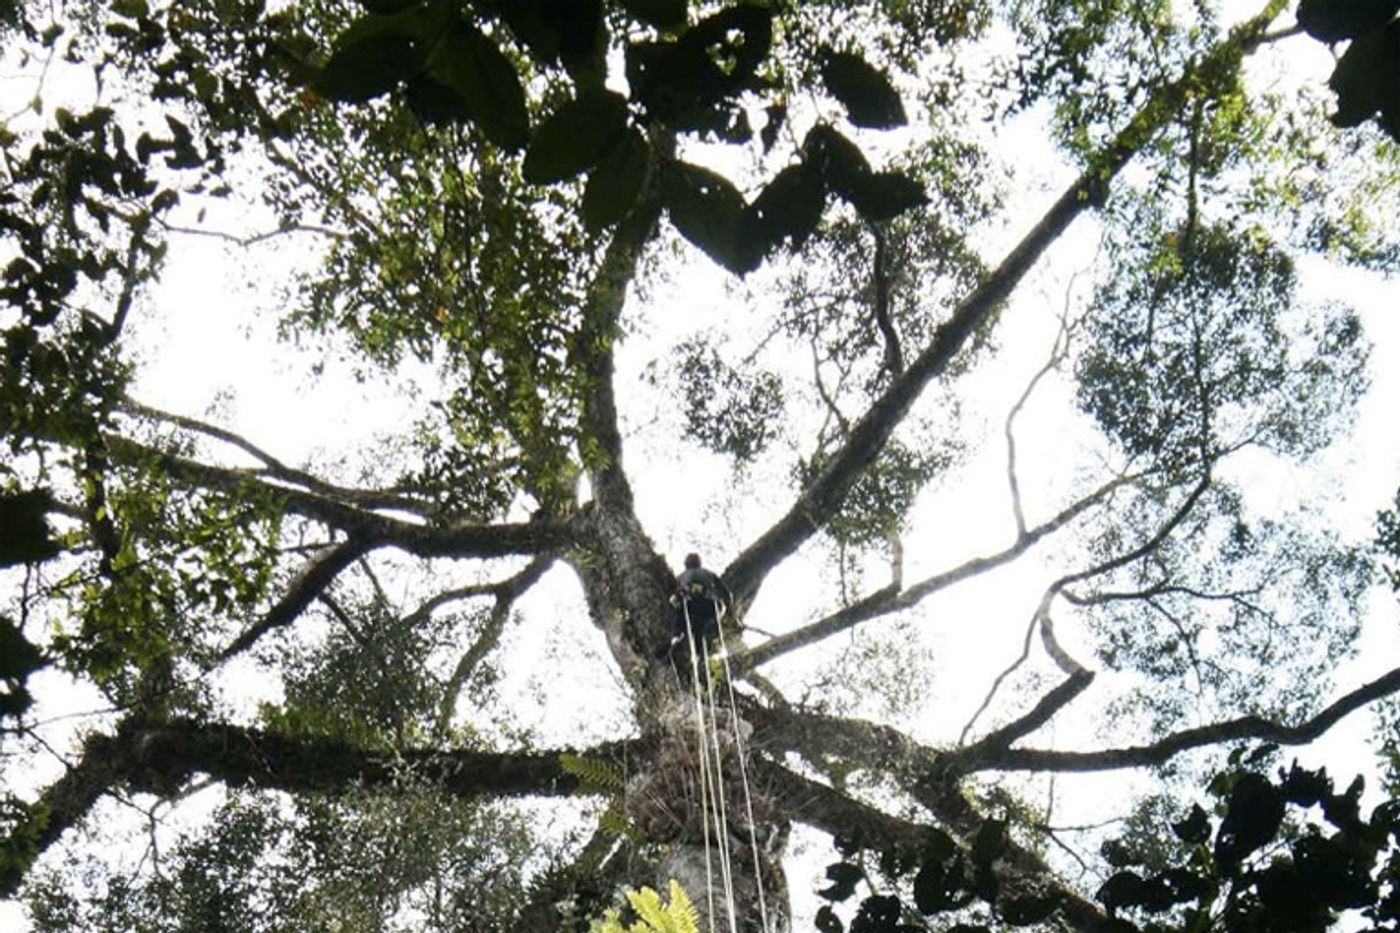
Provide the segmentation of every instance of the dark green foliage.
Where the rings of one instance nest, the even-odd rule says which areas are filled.
[[[1327,930],[1342,910],[1358,910],[1380,930],[1400,919],[1400,801],[1385,801],[1363,820],[1356,807],[1360,783],[1337,795],[1325,771],[1306,771],[1296,765],[1273,780],[1243,764],[1239,754],[1232,755],[1231,770],[1218,774],[1210,786],[1218,801],[1213,819],[1198,805],[1177,825],[1183,843],[1161,864],[1160,853],[1135,852],[1139,842],[1113,842],[1123,852],[1117,863],[1160,867],[1120,868],[1100,886],[1095,896],[1112,918],[1106,929],[1125,932],[1203,929],[1206,917],[1218,917],[1219,928],[1230,933],[1312,933]],[[1004,822],[989,820],[967,849],[938,836],[918,853],[884,850],[879,857],[886,889],[862,900],[849,929],[900,930],[906,890],[924,917],[965,918],[967,909],[981,900],[1009,927],[1053,922],[1062,900],[1058,893],[1003,893],[978,876],[998,864],[1008,838]],[[845,860],[826,869],[833,884],[818,893],[836,903],[852,898],[857,883],[870,880],[847,850]],[[834,902],[819,914],[819,930],[843,930]],[[966,931],[986,928],[960,924],[932,928]],[[1297,809],[1296,819],[1281,821],[1286,806]],[[1309,807],[1321,803],[1322,820],[1310,817]]]
[[[623,8],[636,19],[660,29],[667,30],[680,27],[685,24],[687,9],[687,0],[621,0]]]
[[[889,129],[907,124],[907,119],[900,98],[887,77],[857,54],[827,50],[821,68],[822,79],[827,89],[846,109],[848,118],[854,125],[882,129]]]
[[[0,722],[6,717],[19,717],[32,705],[33,697],[25,685],[27,678],[48,663],[41,650],[27,639],[22,631],[6,616],[0,614]]]
[[[13,493],[0,493],[0,567],[44,561],[58,554],[62,548],[51,538],[51,533],[45,515],[52,501],[44,490]]]
[[[651,159],[650,147],[640,133],[634,129],[628,129],[600,161],[589,176],[582,203],[582,215],[585,222],[591,229],[597,230],[614,225],[629,215],[636,203],[646,181]]]
[[[9,794],[4,794],[0,799],[0,887],[11,891],[15,882],[22,878],[38,854],[38,839],[47,824],[49,814],[43,804],[31,804]]]
[[[677,161],[667,167],[663,180],[663,199],[671,221],[679,232],[718,263],[735,274],[743,275],[757,268],[763,257],[763,246],[758,229],[740,192],[724,177],[708,169]]]
[[[522,169],[525,180],[533,184],[549,184],[570,178],[596,165],[618,142],[626,127],[627,111],[625,99],[613,92],[600,90],[582,93],[576,99],[566,102],[542,122],[527,149]]]
[[[1338,63],[1328,83],[1337,96],[1337,110],[1332,119],[1337,126],[1345,128],[1357,126],[1374,116],[1382,129],[1396,139],[1400,141],[1400,21],[1394,21],[1380,28],[1370,30],[1354,39]]]
[[[1354,38],[1389,22],[1400,9],[1400,0],[1300,0],[1297,11],[1298,22],[1308,34],[1317,39],[1329,43]]]
[[[491,39],[467,23],[455,23],[436,46],[427,62],[427,77],[436,80],[441,87],[455,94],[465,118],[475,123],[486,137],[506,151],[513,152],[522,148],[528,139],[529,121],[524,90],[514,67]]]
[[[1077,364],[1080,404],[1131,455],[1153,454],[1176,468],[1207,459],[1249,437],[1262,446],[1297,456],[1326,442],[1337,412],[1346,410],[1346,397],[1327,394],[1355,392],[1366,350],[1355,316],[1332,308],[1304,316],[1295,311],[1296,278],[1291,259],[1259,231],[1220,226],[1161,233],[1155,243],[1146,235],[1152,217],[1143,215],[1134,244],[1118,253],[1118,275],[1098,293],[1089,327],[1091,344]]]
[[[1377,517],[1375,547],[1380,554],[1384,571],[1393,590],[1400,594],[1400,491],[1397,491],[1395,506],[1380,513]]]
[[[1121,870],[1104,884],[1096,897],[1130,929],[1125,917],[1164,916],[1141,927],[1146,930],[1190,929],[1205,916],[1217,916],[1224,931],[1323,931],[1334,925],[1341,910],[1358,910],[1381,930],[1400,918],[1395,909],[1395,892],[1400,889],[1400,860],[1395,859],[1400,836],[1400,806],[1392,800],[1375,808],[1368,819],[1362,819],[1358,810],[1359,779],[1343,794],[1336,794],[1326,772],[1300,769],[1296,763],[1274,779],[1239,764],[1237,755],[1233,769],[1217,776],[1211,786],[1218,799],[1214,830],[1207,820],[1205,838],[1192,831],[1188,849],[1163,869],[1150,874]],[[1201,826],[1199,806],[1184,823]],[[1321,803],[1322,821],[1311,816],[1310,808]],[[1295,819],[1282,820],[1289,807],[1296,809]],[[1215,846],[1206,845],[1213,833]]]
[[[801,250],[820,223],[825,203],[825,194],[820,174],[809,164],[805,162],[785,167],[765,186],[752,205],[752,212],[762,241],[776,246],[786,240],[794,251]]]

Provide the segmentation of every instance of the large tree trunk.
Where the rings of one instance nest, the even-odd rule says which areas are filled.
[[[788,893],[781,865],[789,829],[773,798],[750,780],[753,769],[748,759],[753,727],[733,713],[724,684],[715,684],[713,690],[693,692],[668,691],[656,718],[659,733],[655,757],[626,786],[626,815],[660,851],[653,885],[663,891],[672,878],[681,884],[700,910],[702,930],[736,930],[742,933],[782,933],[790,928]]]

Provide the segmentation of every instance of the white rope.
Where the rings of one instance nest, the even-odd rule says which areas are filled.
[[[716,815],[718,824],[717,835],[720,841],[719,849],[720,853],[721,872],[725,888],[725,895],[730,907],[731,933],[737,933],[737,921],[734,901],[732,867],[727,839],[728,820],[722,771],[722,753],[719,742],[717,723],[711,733],[715,756],[715,784],[720,790]],[[713,679],[708,669],[708,657],[701,661],[706,664],[706,685],[713,721],[715,705]]]
[[[708,808],[710,774],[702,698],[698,680],[697,651],[686,600],[681,596],[681,607],[684,619],[692,670],[692,690],[695,702],[697,738],[701,768],[700,795],[701,821],[705,855],[706,892],[710,933],[715,933],[715,919],[714,888],[710,849],[710,829],[708,819]]]
[[[717,624],[719,644],[734,725],[736,747],[749,831],[761,923],[764,933],[769,933],[771,928],[767,913],[762,873],[756,835],[757,829],[753,811],[750,786],[745,762],[747,755],[739,723],[732,673],[729,663],[727,647],[724,640],[722,625]]]

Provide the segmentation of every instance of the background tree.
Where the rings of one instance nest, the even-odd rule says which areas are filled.
[[[2,137],[5,837],[0,874],[38,929],[554,929],[599,915],[621,883],[665,889],[679,879],[705,922],[731,919],[739,930],[788,925],[785,855],[794,823],[834,836],[848,859],[832,867],[827,898],[849,897],[867,875],[862,849],[886,852],[888,875],[914,893],[863,902],[850,928],[1051,923],[1110,929],[1133,898],[1057,875],[1045,857],[1050,822],[1017,775],[1190,766],[1193,751],[1262,740],[1302,744],[1400,686],[1400,668],[1362,685],[1332,683],[1354,647],[1373,574],[1367,543],[1338,534],[1323,512],[1269,503],[1239,464],[1305,470],[1347,427],[1365,385],[1366,340],[1357,314],[1303,293],[1301,268],[1323,258],[1388,273],[1396,262],[1396,144],[1374,126],[1336,134],[1329,90],[1268,81],[1255,66],[1301,30],[1279,1],[1236,21],[1233,8],[1088,2],[255,2],[10,4],[0,11],[13,60],[41,77]],[[294,464],[218,421],[142,397],[144,297],[182,238],[213,233],[245,248],[294,245],[303,252],[277,319],[319,373],[343,359],[403,405],[394,437]],[[659,654],[675,584],[659,533],[702,544],[736,596],[727,675],[715,697],[692,698]],[[1023,647],[990,628],[978,656],[1013,662],[954,712],[926,701],[930,677],[971,662],[930,652],[925,637],[950,623],[935,608],[982,579],[1027,583],[1022,602],[973,612],[1026,612]],[[1090,289],[1071,288],[1059,311],[1028,317],[1043,263],[1076,259],[1075,220],[1092,217],[1101,242]],[[1395,132],[1386,95],[1358,100],[1355,74],[1380,69],[1389,39],[1354,38],[1332,81],[1344,127],[1379,113],[1381,130]],[[150,825],[134,874],[64,839],[117,807]],[[697,247],[709,282],[744,282],[689,322],[657,300]],[[982,431],[974,412],[979,376],[1029,344],[1043,362],[1014,378],[998,432]],[[1049,133],[1070,169],[1049,197],[1024,196],[1012,183],[1035,133]],[[1072,387],[1063,445],[1027,456],[1026,412],[1051,387]],[[1324,42],[1365,35],[1392,36],[1394,3],[1348,23],[1305,3],[1301,25]],[[989,506],[949,514],[976,455],[1004,453],[1002,490]],[[76,731],[41,696],[78,684],[105,708]],[[1106,726],[1083,747],[1061,751],[1049,737],[1083,707]],[[706,798],[695,708],[709,711],[719,790]],[[232,235],[206,220],[229,200],[273,228]],[[521,675],[592,677],[521,704]],[[171,811],[207,814],[174,844],[160,827]],[[576,730],[556,742],[541,707]],[[984,550],[971,524],[1005,526]],[[845,922],[827,907],[816,920],[828,930]]]

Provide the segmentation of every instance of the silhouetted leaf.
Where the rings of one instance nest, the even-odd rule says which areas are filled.
[[[0,615],[0,679],[20,681],[44,665],[43,653],[26,638],[16,625],[6,616]]]
[[[1314,805],[1333,793],[1333,784],[1325,769],[1314,770],[1302,769],[1295,760],[1281,785],[1280,790],[1287,801],[1306,808]]]
[[[622,6],[630,16],[639,21],[663,30],[670,30],[685,25],[687,6],[686,0],[622,0]]]
[[[752,206],[752,211],[765,244],[774,246],[787,239],[795,250],[800,249],[820,223],[825,204],[825,192],[818,172],[804,163],[786,166],[762,190]]]
[[[360,4],[370,12],[378,14],[392,14],[402,12],[411,8],[422,6],[424,0],[359,0]]]
[[[874,895],[864,899],[850,925],[850,933],[902,933],[902,928],[899,922],[901,910],[901,903],[897,897],[886,895]]]
[[[765,107],[765,123],[760,132],[760,138],[765,153],[769,152],[776,142],[778,134],[786,118],[787,108],[782,102]]]
[[[634,129],[628,129],[619,141],[603,158],[589,176],[582,204],[582,214],[586,224],[595,230],[615,224],[629,214],[644,184],[650,155],[650,147],[640,133]]]
[[[989,819],[980,828],[973,842],[971,853],[972,860],[978,867],[988,867],[1001,857],[1010,842],[1006,821],[1002,820]]]
[[[1369,31],[1353,41],[1339,61],[1328,83],[1337,96],[1337,110],[1332,119],[1333,124],[1344,128],[1357,126],[1380,111],[1380,124],[1395,138],[1400,139],[1400,23],[1392,23],[1385,28]]]
[[[45,515],[49,500],[48,494],[40,491],[0,494],[0,567],[46,560],[60,552],[60,548],[51,538]]]
[[[460,96],[463,110],[490,140],[508,151],[517,151],[528,141],[529,123],[525,94],[514,66],[490,38],[468,24],[458,22],[436,46],[427,63],[428,71],[436,81]]]
[[[819,124],[809,131],[803,142],[803,152],[807,162],[817,169],[827,189],[849,200],[855,198],[861,182],[871,174],[869,163],[856,145],[829,125]]]
[[[916,908],[925,916],[958,908],[965,905],[968,899],[961,856],[957,856],[949,860],[926,858],[913,880],[912,888]]]
[[[1140,903],[1146,884],[1143,878],[1136,873],[1128,870],[1120,870],[1108,878],[1095,894],[1096,899],[1111,911],[1124,907],[1135,906]]]
[[[864,878],[864,874],[859,867],[850,863],[840,862],[828,866],[824,875],[832,882],[828,887],[817,892],[819,896],[831,901],[838,902],[849,899],[855,893],[855,886]]]
[[[849,200],[861,216],[870,221],[883,221],[891,219],[907,211],[927,204],[929,200],[921,184],[908,176],[898,172],[881,172],[865,175],[857,180]]]
[[[1198,844],[1206,841],[1210,837],[1211,827],[1206,812],[1198,805],[1193,805],[1191,812],[1186,819],[1172,824],[1173,833],[1183,841],[1189,844]]]
[[[363,102],[388,92],[421,71],[431,42],[440,34],[446,23],[442,8],[436,5],[421,7],[416,5],[392,14],[369,13],[352,23],[337,39],[331,56],[312,83],[312,88],[323,97],[342,102]]]
[[[1319,40],[1330,43],[1353,38],[1384,25],[1400,10],[1400,0],[1301,0],[1297,12],[1298,24],[1310,35]]]
[[[845,107],[849,121],[858,126],[885,129],[905,125],[907,118],[898,94],[884,75],[856,54],[826,50],[821,72],[822,79],[828,91]]]
[[[819,933],[843,933],[844,927],[841,921],[829,905],[823,905],[818,910],[815,916],[814,923]]]
[[[740,193],[727,179],[709,170],[684,163],[673,163],[666,173],[663,188],[664,201],[672,222],[684,237],[731,272],[742,275],[756,268],[762,258],[763,246],[760,235]]]
[[[1219,829],[1215,846],[1216,861],[1228,863],[1237,862],[1274,838],[1284,814],[1284,802],[1281,794],[1266,778],[1251,772],[1240,775],[1231,793],[1226,814]]]
[[[615,143],[626,128],[627,115],[626,102],[620,95],[610,91],[584,91],[579,97],[564,104],[539,126],[527,149],[523,167],[524,180],[534,184],[550,184],[573,176],[594,166]]]
[[[640,42],[627,47],[626,71],[633,98],[654,118],[671,124],[678,129],[716,132],[729,123],[732,107],[727,99],[753,83],[754,74],[768,54],[772,39],[771,11],[744,3],[721,11],[693,25],[676,42]]]

